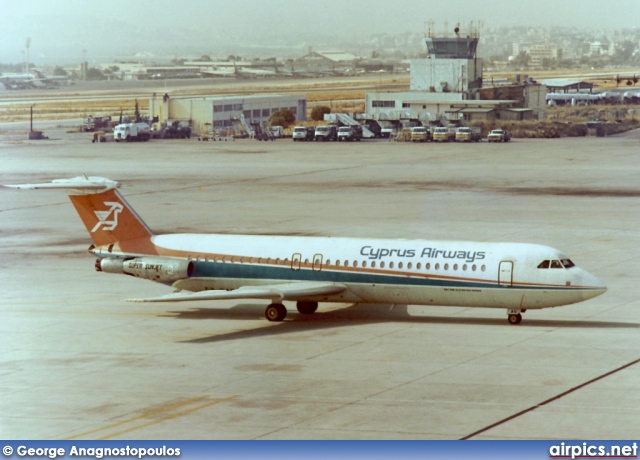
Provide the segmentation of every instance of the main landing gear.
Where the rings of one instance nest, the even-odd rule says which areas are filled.
[[[265,316],[268,321],[275,322],[279,322],[283,321],[287,314],[287,311],[283,304],[277,303],[272,303],[266,307],[265,312]],[[312,314],[317,310],[318,306],[318,302],[310,301],[297,301],[297,308],[300,313],[305,315]]]
[[[522,316],[521,313],[525,313],[527,309],[510,309],[507,311],[508,317],[508,321],[510,324],[515,325],[520,324],[522,320]]]

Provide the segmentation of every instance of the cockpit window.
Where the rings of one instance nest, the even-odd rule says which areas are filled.
[[[563,267],[560,261],[558,260],[552,260],[551,263],[550,268],[553,269],[562,269]]]
[[[568,269],[569,268],[573,267],[576,265],[569,259],[564,259],[561,261],[563,266]]]
[[[539,264],[537,268],[540,269],[545,269],[549,268],[549,260],[545,260]]]

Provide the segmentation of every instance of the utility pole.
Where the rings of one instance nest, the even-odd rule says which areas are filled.
[[[82,50],[83,55],[82,70],[82,75],[83,81],[86,81],[87,73],[87,67],[86,56],[87,50],[85,49]]]
[[[26,45],[26,73],[29,74],[29,50],[31,42],[31,38],[29,37],[27,37],[25,41]]]

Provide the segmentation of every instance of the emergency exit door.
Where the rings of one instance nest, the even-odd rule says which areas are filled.
[[[512,286],[513,282],[513,265],[514,265],[512,261],[501,261],[499,265],[499,275],[498,284],[501,286]]]

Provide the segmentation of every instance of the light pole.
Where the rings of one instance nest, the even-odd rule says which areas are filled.
[[[27,37],[25,41],[26,45],[26,73],[29,74],[29,50],[31,42],[31,38],[29,37]]]

